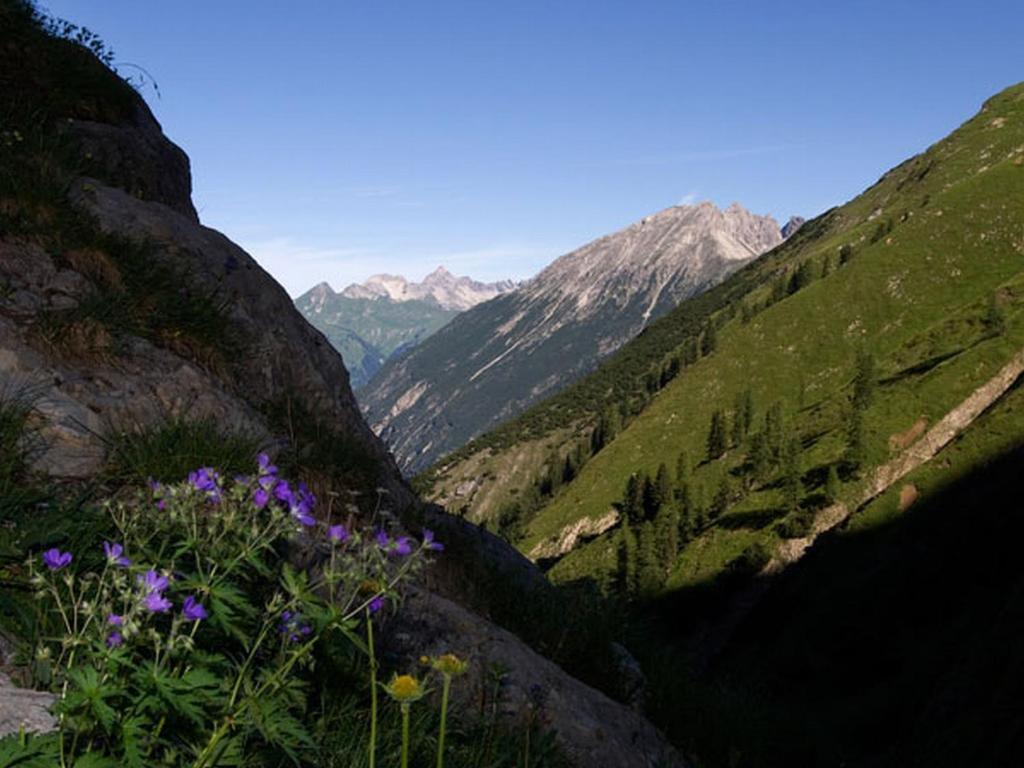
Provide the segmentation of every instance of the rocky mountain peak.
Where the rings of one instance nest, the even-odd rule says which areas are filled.
[[[402,276],[387,274],[373,275],[361,284],[351,284],[342,291],[341,295],[350,298],[376,299],[385,298],[395,302],[420,301],[432,301],[447,310],[463,311],[515,288],[517,284],[510,280],[486,283],[475,280],[467,276],[456,276],[443,266],[439,266],[420,282],[412,282]]]
[[[806,220],[805,218],[798,216],[791,216],[781,230],[781,234],[784,239],[788,239],[790,237],[805,224]]]
[[[412,351],[388,363],[361,392],[361,401],[377,432],[387,439],[405,471],[417,471],[477,434],[573,381],[678,303],[713,286],[747,262],[782,242],[779,224],[769,216],[757,216],[736,203],[723,211],[710,202],[670,207],[560,257],[521,287],[456,318]]]

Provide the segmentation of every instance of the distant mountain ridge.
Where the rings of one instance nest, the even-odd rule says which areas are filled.
[[[388,363],[363,394],[363,406],[372,425],[389,443],[405,472],[416,472],[492,426],[573,381],[682,300],[715,285],[744,264],[782,242],[780,227],[772,217],[754,215],[736,203],[723,210],[708,202],[669,208],[561,257],[516,290],[472,308],[408,354]]]
[[[403,277],[383,274],[373,276],[361,284],[351,284],[340,292],[335,292],[327,282],[320,283],[295,300],[295,304],[308,321],[321,331],[341,354],[350,373],[353,388],[358,389],[366,384],[390,357],[402,354],[441,328],[460,312],[514,288],[516,283],[510,280],[485,283],[466,277],[456,277],[443,267],[439,267],[418,284]]]
[[[463,311],[517,287],[517,283],[511,279],[488,283],[480,282],[466,276],[457,277],[440,265],[419,283],[410,281],[401,276],[386,274],[373,275],[361,284],[350,284],[339,295],[349,298],[365,299],[388,298],[395,302],[416,301],[435,301],[442,309]]]

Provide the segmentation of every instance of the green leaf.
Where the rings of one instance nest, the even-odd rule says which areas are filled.
[[[13,735],[0,740],[0,766],[7,768],[51,768],[59,762],[59,740],[57,734],[50,734],[39,736],[25,734],[23,735]]]

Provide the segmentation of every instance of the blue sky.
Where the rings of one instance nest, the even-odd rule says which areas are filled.
[[[471,2],[374,0],[300,3],[223,0],[43,0],[44,8],[98,32],[116,52],[123,74],[139,64],[154,76],[161,93],[145,92],[166,133],[192,157],[195,202],[203,220],[246,247],[294,296],[322,279],[338,288],[382,270],[418,279],[438,265],[479,278],[527,277],[562,253],[664,207],[707,199],[724,206],[735,200],[758,213],[812,216],[859,193],[894,165],[940,138],[976,112],[986,97],[1024,77],[1019,2],[973,2],[625,2]]]

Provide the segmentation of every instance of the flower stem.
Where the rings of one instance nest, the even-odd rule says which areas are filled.
[[[436,768],[443,768],[444,762],[444,755],[446,728],[446,720],[450,689],[452,680],[451,675],[445,674],[443,680],[441,709]]]
[[[368,762],[369,768],[375,768],[375,756],[377,733],[378,700],[377,695],[377,666],[374,647],[373,626],[371,613],[367,607],[365,612],[367,625],[367,641],[370,669],[371,705],[370,739],[368,749]]]
[[[401,760],[401,768],[408,768],[409,736],[410,706],[408,702],[401,704],[402,724],[402,737]]]

